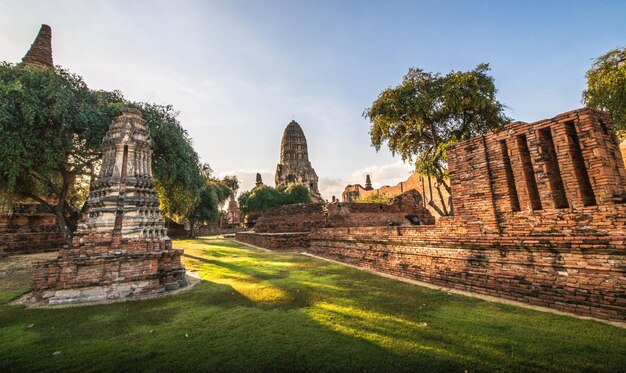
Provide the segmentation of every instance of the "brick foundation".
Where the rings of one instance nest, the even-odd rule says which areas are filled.
[[[51,305],[118,299],[137,295],[158,293],[179,288],[186,285],[185,272],[180,259],[183,251],[171,248],[171,240],[126,239],[107,233],[91,233],[82,236],[71,246],[60,250],[58,259],[34,262],[33,285],[33,296],[36,301],[43,301]]]

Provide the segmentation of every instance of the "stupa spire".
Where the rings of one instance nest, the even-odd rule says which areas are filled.
[[[38,34],[25,56],[23,57],[22,62],[25,65],[38,66],[38,67],[54,69],[52,53],[52,43],[51,45],[52,34],[50,26],[43,24],[40,29]]]

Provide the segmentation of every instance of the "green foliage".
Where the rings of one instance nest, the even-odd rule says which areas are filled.
[[[279,190],[283,195],[283,205],[305,203],[311,203],[312,199],[308,190],[304,185],[300,184],[291,184],[285,188],[279,188]]]
[[[165,215],[173,220],[178,221],[187,216],[198,199],[203,180],[200,171],[199,159],[186,130],[182,127],[177,118],[178,113],[169,105],[161,105],[141,103],[130,104],[140,110],[143,118],[149,126],[153,150],[152,161],[153,173],[161,209]]]
[[[247,208],[250,213],[261,213],[266,212],[273,208],[281,206],[284,204],[284,194],[278,190],[265,185],[261,185],[256,187],[251,191],[247,201]]]
[[[230,191],[230,193],[229,197],[233,197],[236,195],[240,185],[238,178],[234,175],[231,176],[227,176],[223,177],[222,182],[223,184],[227,186]]]
[[[393,154],[399,154],[404,161],[413,162],[417,172],[436,178],[439,184],[449,190],[447,183],[447,147],[456,143],[499,128],[509,120],[503,113],[504,105],[497,101],[495,97],[497,91],[492,77],[488,75],[489,68],[487,64],[480,64],[473,70],[466,72],[453,71],[446,75],[435,73],[429,73],[417,68],[411,68],[399,86],[384,90],[367,110],[363,114],[372,124],[370,131],[372,145],[378,150],[386,143]],[[447,215],[447,211],[439,211],[443,215]]]
[[[0,372],[62,371],[67,372],[103,371],[304,372],[510,372],[618,372],[624,371],[626,330],[611,325],[465,297],[401,282],[337,264],[301,255],[263,252],[226,240],[210,238],[174,242],[174,246],[185,250],[184,265],[190,271],[196,271],[203,281],[176,295],[147,300],[51,309],[0,305]],[[0,291],[0,302],[29,286],[28,277],[24,285]],[[6,279],[15,277],[0,268],[0,290]]]
[[[0,155],[0,191],[14,201],[27,197],[38,201],[57,216],[61,230],[66,238],[70,239],[80,213],[78,208],[67,203],[72,192],[73,184],[80,175],[91,177],[100,159],[99,148],[108,124],[119,112],[119,108],[90,91],[80,77],[60,68],[55,71],[27,66],[17,66],[6,63],[0,63]],[[55,205],[41,196],[55,196],[59,202]]]
[[[595,60],[590,70],[586,73],[587,83],[587,88],[583,93],[583,101],[587,106],[610,112],[616,129],[621,132],[626,131],[626,48],[617,48],[606,53]]]
[[[508,119],[503,114],[504,106],[495,99],[496,89],[492,78],[486,73],[490,70],[487,64],[482,64],[468,72],[452,72],[444,76],[438,73],[428,73],[416,68],[411,68],[401,84],[394,88],[389,88],[383,91],[364,115],[372,124],[370,131],[372,145],[379,151],[385,141],[393,154],[398,154],[406,161],[415,162],[416,168],[422,170],[424,174],[442,179],[446,177],[446,158],[445,149],[455,143],[500,128]]]
[[[244,215],[255,213],[264,213],[276,207],[290,204],[307,203],[311,203],[311,198],[308,190],[304,185],[298,184],[292,184],[286,187],[283,186],[276,189],[263,185],[257,186],[250,191],[241,193],[238,201],[240,210]]]
[[[240,194],[238,198],[238,204],[240,211],[243,215],[248,215],[250,212],[248,204],[249,199],[251,192],[249,191],[245,191],[241,193]]]
[[[394,197],[390,197],[384,194],[371,194],[367,196],[362,198],[360,197],[355,201],[358,203],[375,203],[390,204]]]
[[[234,184],[233,180],[238,183],[236,176],[226,176],[221,180],[212,178],[209,164],[202,165],[203,184],[200,189],[198,199],[191,210],[186,216],[190,223],[191,227],[191,237],[195,237],[195,229],[198,223],[215,223],[219,222],[220,216],[220,208],[233,194],[233,189]]]

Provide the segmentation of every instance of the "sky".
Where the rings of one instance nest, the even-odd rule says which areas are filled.
[[[489,63],[498,91],[497,99],[507,105],[506,114],[516,120],[532,122],[583,106],[580,98],[585,86],[585,74],[595,58],[615,47],[626,47],[626,1],[286,1],[84,1],[56,1],[0,0],[0,60],[19,62],[32,43],[42,23],[52,26],[54,63],[82,76],[92,89],[121,90],[127,99],[173,105],[203,162],[208,162],[218,176],[237,174],[242,182],[241,191],[253,188],[255,173],[260,172],[266,185],[273,185],[283,129],[293,118],[302,126],[308,141],[310,159],[319,177],[319,188],[324,198],[339,197],[347,184],[364,183],[366,173],[371,175],[373,186],[393,185],[407,178],[412,168],[383,148],[378,152],[370,145],[369,124],[361,115],[384,89],[399,84],[410,67],[444,73],[469,70],[484,62]]]

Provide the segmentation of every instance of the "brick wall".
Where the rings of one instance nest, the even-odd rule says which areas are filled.
[[[624,254],[626,246],[626,236],[616,237],[605,234],[554,237],[550,235],[507,237],[497,235],[475,236],[452,234],[444,227],[433,228],[424,227],[385,227],[321,229],[310,234],[311,243],[308,251],[317,255],[389,274],[445,286],[552,308],[563,311],[615,320],[626,320],[626,260]]]
[[[0,255],[15,254],[28,254],[33,253],[59,250],[66,243],[58,227],[56,218],[53,214],[47,213],[15,213],[11,215],[0,215]]]
[[[277,251],[299,251],[306,250],[309,246],[310,242],[309,237],[310,232],[294,232],[272,233],[258,233],[250,231],[245,232],[236,232],[236,238],[238,241],[264,248]]]
[[[530,124],[519,122],[509,124],[501,131],[473,138],[448,149],[449,172],[455,216],[440,218],[434,227],[371,227],[320,229],[311,234],[310,252],[323,256],[396,275],[586,315],[618,320],[626,320],[626,218],[625,191],[626,171],[609,116],[590,109],[580,109]]]

